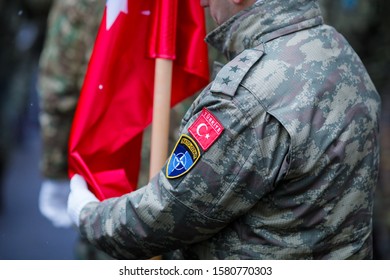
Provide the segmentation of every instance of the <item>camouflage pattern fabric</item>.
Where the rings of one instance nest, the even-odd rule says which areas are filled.
[[[39,85],[41,105],[40,121],[42,130],[43,148],[41,167],[43,175],[48,178],[60,179],[67,178],[67,148],[69,132],[86,69],[93,46],[104,7],[104,3],[96,0],[70,0],[68,1],[55,1],[50,14],[48,22],[49,27],[43,52],[40,59],[40,70]]]
[[[376,192],[374,204],[374,216],[373,220],[374,226],[373,234],[374,244],[374,259],[390,259],[390,166],[389,162],[390,158],[390,134],[389,109],[390,83],[389,79],[390,67],[390,34],[388,31],[390,24],[390,19],[389,15],[390,7],[390,2],[383,0],[373,0],[369,1],[361,0],[319,0],[325,13],[324,20],[328,23],[333,26],[344,35],[361,58],[367,69],[382,99],[381,140],[381,159],[378,186]]]
[[[165,167],[148,185],[132,193],[98,203],[89,203],[82,211],[80,217],[80,231],[89,241],[116,258],[146,258],[176,249],[176,255],[188,259],[372,259],[372,201],[378,175],[380,98],[362,63],[345,39],[330,26],[324,25],[317,0],[261,1],[236,15],[207,36],[207,41],[226,55],[230,61],[218,73],[215,79],[194,102],[182,120],[181,136]],[[215,133],[206,135],[202,121],[206,120]]]
[[[320,4],[323,9],[325,22],[333,26],[346,37],[349,42],[360,56],[372,78],[377,88],[381,95],[386,94],[385,89],[387,85],[390,66],[390,54],[389,50],[390,40],[388,29],[390,25],[390,19],[388,15],[390,10],[390,2],[383,0],[373,0],[369,1],[361,0],[320,0]]]

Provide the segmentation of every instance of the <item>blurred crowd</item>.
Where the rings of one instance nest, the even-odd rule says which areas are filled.
[[[22,133],[27,121],[34,123],[40,130],[43,146],[42,156],[39,163],[42,174],[42,189],[39,203],[42,214],[48,217],[59,214],[52,202],[63,201],[67,194],[66,182],[67,172],[66,150],[69,130],[88,61],[106,1],[90,0],[0,0],[0,132],[0,219],[3,204],[2,183],[7,164],[14,148],[21,141],[28,141],[28,137]],[[382,114],[381,139],[382,143],[380,179],[375,200],[374,238],[376,259],[390,259],[390,78],[390,16],[390,0],[320,0],[323,10],[325,22],[337,28],[348,40],[355,49],[365,64],[382,98],[383,103]],[[190,101],[176,106],[172,112],[172,138],[175,139],[176,128]],[[140,184],[146,183],[148,176],[148,137],[146,134],[143,152],[143,163]],[[80,240],[79,258],[105,258]],[[52,226],[70,226],[65,218],[59,218]],[[210,62],[223,59],[210,50]],[[52,190],[65,185],[63,194]],[[208,28],[213,28],[211,21],[207,20]],[[36,114],[28,115],[35,110]]]

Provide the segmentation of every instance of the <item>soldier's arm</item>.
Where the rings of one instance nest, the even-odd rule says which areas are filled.
[[[173,152],[165,167],[148,185],[132,193],[98,203],[89,203],[80,213],[80,231],[91,242],[116,258],[148,258],[189,244],[196,243],[209,238],[221,230],[232,221],[252,208],[267,192],[271,191],[275,183],[287,168],[283,168],[289,150],[289,136],[280,123],[259,106],[249,109],[242,106],[239,99],[251,94],[244,89],[240,89],[241,95],[233,100],[219,96],[205,95],[200,103],[196,102],[185,118],[182,132],[190,142],[179,140],[178,145],[188,145],[186,149]],[[205,144],[196,134],[204,135],[206,131],[201,116],[204,107],[223,125],[223,130],[207,149],[202,148]],[[199,157],[193,165],[185,163],[183,153],[190,151],[194,142],[200,152]],[[248,115],[248,111],[259,110]]]

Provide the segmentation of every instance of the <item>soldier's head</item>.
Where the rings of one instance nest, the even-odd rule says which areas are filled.
[[[257,0],[200,0],[201,6],[205,8],[209,8],[211,16],[218,25],[220,25],[237,13],[242,10],[254,4]]]

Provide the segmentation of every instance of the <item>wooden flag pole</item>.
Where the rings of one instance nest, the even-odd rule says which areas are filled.
[[[156,58],[154,86],[153,115],[151,137],[150,165],[149,174],[150,179],[156,175],[162,168],[167,158],[168,150],[169,129],[170,117],[170,106],[172,82],[172,77],[173,61],[166,59]],[[153,260],[161,260],[161,256],[152,257]]]
[[[156,175],[161,169],[167,159],[168,151],[169,128],[170,116],[171,88],[172,90],[172,77],[173,61],[168,59],[156,58],[154,86],[153,115],[151,137],[151,147],[150,162],[149,177],[150,179]]]

